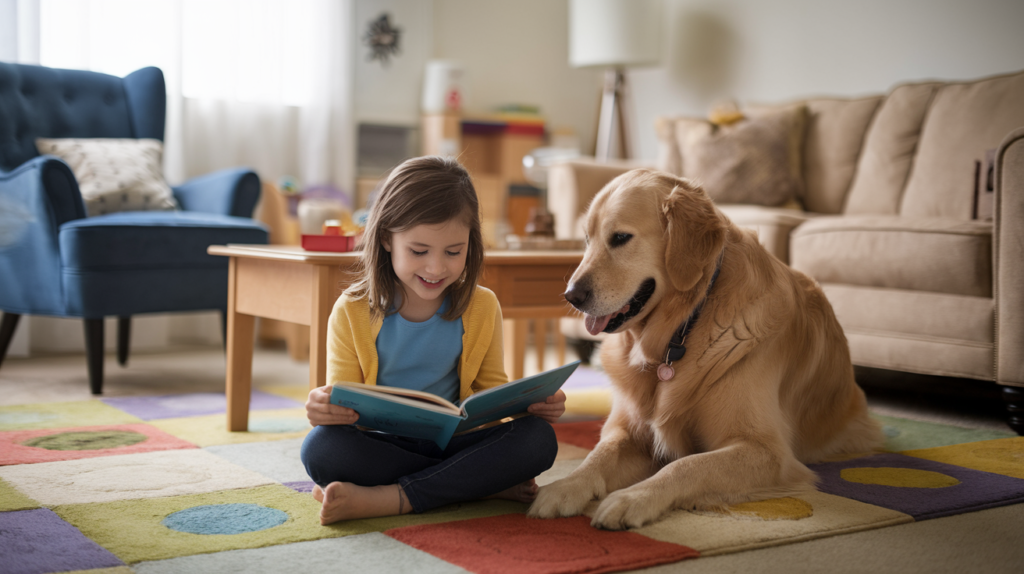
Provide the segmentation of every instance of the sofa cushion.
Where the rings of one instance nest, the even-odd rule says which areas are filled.
[[[795,228],[817,215],[808,212],[790,208],[774,208],[750,205],[718,205],[719,209],[734,223],[743,228],[752,230],[757,234],[759,242],[771,253],[782,261],[788,263],[789,255],[789,240],[791,233]]]
[[[912,172],[903,195],[900,214],[914,217],[949,217],[968,220],[972,218],[975,175],[974,162],[983,158],[986,150],[996,148],[1011,131],[1024,125],[1024,72],[970,82],[945,84],[939,88],[928,111],[921,134]]]
[[[191,267],[224,267],[225,257],[207,255],[206,250],[209,245],[231,243],[266,243],[267,233],[263,225],[249,218],[190,212],[127,212],[70,221],[62,226],[59,233],[62,267],[73,270],[160,269]]]
[[[203,213],[150,211],[118,213],[77,220],[65,224],[60,228],[59,237],[62,268],[62,284],[70,315],[94,318],[148,312],[217,309],[226,306],[228,258],[206,254],[211,244],[244,243],[267,243],[267,230],[252,219]]]
[[[903,191],[910,174],[926,112],[941,84],[935,83],[902,85],[894,89],[885,100],[878,111],[867,135],[844,211],[847,215],[864,214],[897,214]]]
[[[678,176],[682,176],[681,159],[676,134],[676,124],[677,118],[671,117],[658,117],[655,121],[655,131],[658,142],[657,157],[655,163],[656,169]]]
[[[990,298],[825,283],[821,285],[848,340],[852,360],[856,365],[929,374],[992,380],[994,376],[994,300]]]
[[[841,213],[852,181],[866,132],[883,97],[872,96],[853,99],[819,98],[801,102],[807,107],[807,119],[802,158],[804,187],[801,201],[807,210],[818,213],[833,214]],[[748,113],[757,114],[764,110],[777,109],[785,106],[775,105],[755,105],[748,108]]]
[[[677,133],[681,155],[683,176],[699,182],[714,201],[722,204],[739,203],[778,206],[793,200],[802,193],[801,153],[805,126],[806,108],[801,105],[751,115],[737,122],[719,126],[708,122],[695,123],[685,119],[677,122]]]
[[[797,228],[791,237],[790,265],[821,282],[986,297],[992,297],[992,224],[988,222],[968,221],[946,218],[913,218],[897,216],[827,216],[813,219]]]
[[[52,139],[40,138],[35,141],[40,153],[53,155],[61,158],[71,167],[77,181],[88,215],[93,216],[116,212],[154,210],[173,210],[178,207],[171,189],[164,180],[162,167],[163,143],[155,139],[109,138],[84,138]]]

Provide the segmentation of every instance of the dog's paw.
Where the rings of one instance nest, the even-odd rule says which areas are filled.
[[[612,493],[598,507],[591,522],[592,526],[609,530],[620,530],[639,527],[655,521],[670,508],[646,489],[629,488]]]
[[[576,516],[582,514],[588,503],[598,497],[599,493],[593,488],[588,488],[579,481],[572,481],[564,479],[540,488],[536,498],[527,511],[527,516],[535,518],[550,518]]]

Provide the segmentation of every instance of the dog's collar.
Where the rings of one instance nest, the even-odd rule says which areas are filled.
[[[671,379],[674,375],[673,363],[682,359],[687,350],[684,344],[686,338],[699,318],[703,307],[719,275],[724,257],[725,250],[724,247],[717,259],[716,268],[707,288],[704,298],[699,302],[691,314],[679,327],[674,333],[667,347],[663,363],[658,366],[657,373],[660,380],[665,381]]]

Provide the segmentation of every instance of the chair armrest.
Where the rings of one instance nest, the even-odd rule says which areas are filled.
[[[251,218],[260,194],[260,180],[256,173],[247,168],[235,168],[222,170],[192,179],[173,189],[175,198],[183,210]]]
[[[1020,128],[1007,135],[996,152],[993,245],[995,268],[994,288],[996,327],[996,380],[1001,384],[1024,386],[1024,224],[1024,128]]]
[[[593,159],[579,159],[556,164],[549,168],[548,177],[547,206],[554,216],[556,237],[560,239],[578,239],[584,237],[577,220],[585,213],[592,199],[606,184],[619,175],[633,169],[646,166],[638,163],[621,161],[610,163],[600,163]]]
[[[86,212],[77,182],[69,166],[61,159],[48,155],[42,155],[27,161],[9,172],[0,171],[0,200],[6,203],[5,207],[14,208],[29,209],[37,219],[51,221],[55,231],[64,222],[85,217]]]
[[[86,213],[77,182],[67,164],[52,156],[39,156],[26,162],[9,172],[0,172],[0,309],[16,313],[63,315],[64,309],[61,281],[58,233],[62,224],[68,221],[85,217]]]

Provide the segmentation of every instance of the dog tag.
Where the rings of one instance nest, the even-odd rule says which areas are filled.
[[[667,364],[664,363],[658,366],[657,372],[659,380],[663,381],[667,381],[674,376],[674,369]]]

